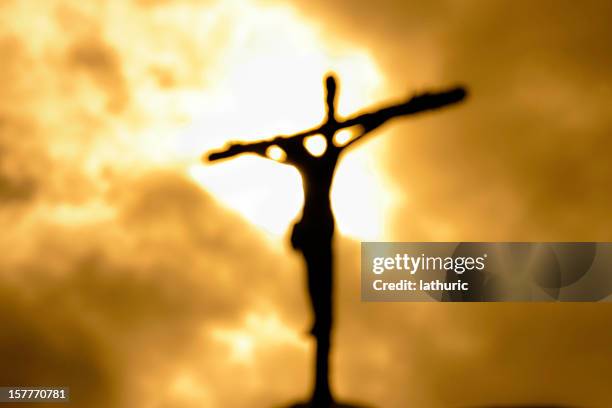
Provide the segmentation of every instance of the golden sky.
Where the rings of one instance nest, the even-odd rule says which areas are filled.
[[[612,85],[611,4],[606,1],[383,1],[171,0],[0,0],[0,250],[0,385],[70,385],[75,407],[226,408],[273,406],[307,395],[312,344],[304,334],[309,320],[301,262],[285,243],[286,231],[301,205],[299,177],[291,168],[249,156],[209,167],[198,161],[202,153],[232,140],[253,140],[316,125],[324,115],[322,77],[331,69],[340,77],[339,113],[346,115],[385,99],[401,98],[413,92],[462,83],[469,87],[470,99],[460,106],[392,123],[340,162],[332,196],[340,233],[337,239],[337,321],[332,381],[339,396],[383,407],[445,408],[493,404],[553,402],[592,408],[611,407],[612,311],[608,304],[364,304],[359,301],[359,240],[472,241],[612,241],[612,167]]]

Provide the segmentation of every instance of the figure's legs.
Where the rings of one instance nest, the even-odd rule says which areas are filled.
[[[329,382],[329,358],[331,341],[332,313],[332,299],[333,281],[332,266],[333,262],[331,240],[324,239],[312,244],[311,248],[303,252],[307,267],[308,279],[308,289],[314,313],[314,322],[312,332],[316,340],[316,361],[314,390],[312,398],[313,406],[326,407],[332,400]]]

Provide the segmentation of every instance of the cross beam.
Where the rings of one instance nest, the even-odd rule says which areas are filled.
[[[254,142],[229,142],[222,150],[209,153],[206,159],[211,162],[229,158],[244,153],[254,153],[263,154],[268,147],[282,143],[288,140],[301,140],[313,135],[330,132],[332,133],[358,125],[364,129],[364,133],[368,133],[385,122],[396,117],[414,114],[443,107],[462,101],[468,95],[464,87],[455,87],[444,91],[417,94],[406,101],[388,105],[380,109],[367,112],[339,121],[325,121],[320,125],[314,128],[288,136],[277,136],[273,138]],[[348,142],[352,143],[354,139]]]

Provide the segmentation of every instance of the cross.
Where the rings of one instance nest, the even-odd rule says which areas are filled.
[[[332,322],[333,268],[332,236],[336,227],[330,199],[330,190],[337,163],[342,154],[373,131],[392,119],[401,116],[412,115],[459,102],[466,97],[466,89],[458,87],[439,92],[429,92],[415,95],[403,101],[344,119],[338,118],[336,111],[337,80],[332,73],[325,78],[326,96],[326,117],[319,126],[290,136],[279,136],[255,142],[232,142],[222,150],[210,153],[206,158],[211,162],[247,153],[252,153],[270,159],[269,148],[274,146],[284,151],[284,164],[294,166],[299,172],[303,181],[304,201],[301,217],[293,226],[290,240],[293,248],[301,253],[306,263],[308,282],[308,290],[315,319],[310,332],[316,339],[316,353],[314,386],[309,407],[329,407],[334,401],[329,384],[329,357]],[[306,138],[315,135],[322,135],[326,142],[325,151],[320,155],[315,156],[306,149],[304,142]],[[339,130],[358,129],[358,133],[343,144],[334,139]]]

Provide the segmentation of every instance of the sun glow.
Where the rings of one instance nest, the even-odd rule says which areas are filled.
[[[355,135],[354,134],[354,130],[349,128],[347,129],[343,129],[335,134],[334,136],[334,140],[333,141],[336,146],[342,146],[349,142]]]
[[[317,135],[306,138],[304,141],[304,146],[308,152],[312,155],[316,157],[321,157],[325,152],[327,148],[327,142],[324,136],[320,135]]]
[[[73,157],[83,161],[83,169],[93,178],[104,180],[110,167],[136,173],[156,167],[170,167],[185,172],[223,204],[276,237],[283,235],[300,210],[303,201],[301,181],[296,170],[283,164],[283,152],[274,148],[268,153],[276,162],[253,156],[245,156],[214,164],[201,163],[202,153],[220,148],[229,140],[253,140],[292,133],[318,125],[324,117],[323,77],[332,70],[339,77],[338,108],[339,116],[346,116],[384,98],[384,77],[366,50],[357,48],[300,15],[291,7],[252,0],[208,1],[196,6],[182,2],[160,2],[154,7],[141,8],[131,2],[116,0],[101,8],[92,2],[75,2],[85,15],[101,14],[103,31],[92,37],[95,45],[110,56],[108,70],[112,70],[113,54],[121,64],[103,87],[109,93],[101,92],[87,76],[74,77],[74,83],[87,91],[70,98],[78,108],[85,107],[89,117],[105,117],[104,127],[99,130],[103,137],[92,138],[84,155],[70,137],[56,140],[49,148],[50,155],[58,160]],[[383,233],[385,214],[395,199],[386,186],[377,165],[384,138],[379,137],[341,159],[332,190],[332,202],[340,233],[363,239],[379,239]],[[49,100],[36,109],[46,122],[71,131],[66,134],[81,134],[89,131],[55,114],[50,101],[65,94],[65,89],[49,88]],[[109,102],[130,97],[120,114],[107,112]],[[324,149],[324,143],[314,138],[307,143],[314,154]],[[9,20],[15,25],[28,19],[28,9],[23,8],[23,18]],[[349,135],[342,131],[333,143],[344,143]],[[74,222],[62,209],[58,216],[64,222]],[[44,32],[52,26],[46,23],[36,27]],[[100,181],[101,189],[107,188],[106,181]],[[42,42],[47,35],[32,40]],[[92,217],[100,216],[96,211],[90,211]],[[81,14],[68,14],[75,20]],[[27,26],[23,35],[30,35]]]
[[[285,160],[286,156],[286,155],[285,151],[278,146],[274,145],[275,146],[270,146],[266,151],[266,156],[273,160],[281,162]]]
[[[220,48],[219,57],[213,62],[214,79],[201,95],[201,112],[191,126],[184,130],[179,137],[179,148],[183,154],[191,155],[222,147],[228,140],[253,140],[296,132],[319,124],[324,116],[323,76],[330,71],[336,71],[340,80],[338,108],[340,114],[349,114],[372,103],[380,97],[384,80],[374,62],[365,51],[335,44],[314,26],[289,8],[257,6],[249,2],[219,4],[218,15],[223,15],[230,30]],[[226,205],[274,235],[282,235],[299,211],[303,200],[299,175],[295,169],[257,157],[247,155],[223,162],[192,165],[189,170],[191,176]],[[385,195],[372,159],[382,142],[368,143],[369,154],[353,152],[341,161],[332,193],[333,204],[340,232],[359,238],[375,239],[381,236],[385,209],[389,202],[379,199]],[[307,148],[315,154],[321,154],[325,149],[325,142],[314,137],[307,140]],[[282,152],[273,149],[268,151],[271,158],[282,162]]]

